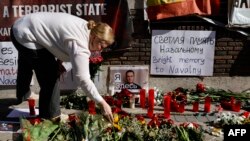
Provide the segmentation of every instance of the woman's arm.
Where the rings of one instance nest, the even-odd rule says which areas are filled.
[[[85,94],[93,100],[102,107],[103,115],[111,122],[113,122],[113,119],[111,107],[110,107],[99,93],[96,87],[90,77],[89,68],[89,60],[90,52],[88,49],[78,46],[77,42],[75,41],[71,41],[73,42],[69,42],[70,50],[70,57],[72,65],[73,72],[76,77],[77,81],[77,82],[81,88],[85,93]]]

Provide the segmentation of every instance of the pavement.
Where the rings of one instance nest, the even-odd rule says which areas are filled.
[[[17,139],[20,134],[20,128],[19,117],[16,115],[20,115],[26,117],[33,117],[29,115],[28,103],[29,102],[25,101],[18,105],[13,105],[16,101],[15,94],[5,93],[4,94],[0,93],[0,141],[13,141],[17,140]],[[77,110],[69,109],[66,109],[62,107],[61,110],[63,115],[64,114],[77,113],[81,111]],[[36,95],[32,94],[33,98],[35,98],[36,115],[37,113],[38,115],[38,98],[39,96],[35,94]]]
[[[26,101],[18,105],[12,105],[15,101],[15,94],[0,94],[0,141],[11,141],[16,139],[19,134],[20,130],[19,117],[16,117],[12,115],[13,110],[17,111],[18,110],[25,110],[20,112],[22,113],[20,114],[29,115],[28,102]],[[212,113],[204,113],[203,110],[204,105],[200,104],[199,107],[199,113],[195,113],[191,111],[192,107],[191,106],[193,105],[187,105],[185,108],[185,112],[183,113],[177,113],[171,112],[171,116],[170,118],[176,123],[191,122],[195,122],[206,128],[208,128],[207,123],[214,121],[217,117],[217,116],[218,115],[213,112],[217,108],[213,104],[211,108]],[[134,114],[142,114],[146,115],[147,111],[147,109],[143,109],[137,106],[133,107],[135,108],[123,108],[123,110],[129,113]],[[223,140],[223,136],[217,137],[206,133],[205,136],[205,140],[207,141],[211,140],[212,141],[221,141]],[[61,110],[63,115],[64,114],[76,113],[80,112],[79,110],[65,109],[62,106]],[[154,113],[157,114],[163,114],[163,108],[160,106],[155,106],[154,109]],[[36,107],[37,109],[38,101],[38,96],[36,99]],[[242,111],[237,113],[236,114],[240,113],[244,111]],[[149,120],[151,119],[146,119]]]

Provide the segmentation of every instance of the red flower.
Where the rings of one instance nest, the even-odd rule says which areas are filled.
[[[122,110],[118,113],[120,115],[120,119],[122,119],[126,117],[129,117],[129,114],[126,112]]]
[[[32,125],[39,124],[41,122],[41,118],[35,117],[37,118],[30,118],[29,120]]]
[[[108,127],[107,129],[106,127],[106,131],[105,129],[106,133],[110,133],[110,135],[113,131],[114,130],[110,127]]]
[[[232,110],[233,104],[231,101],[228,101],[224,99],[225,100],[221,100],[220,104],[223,109],[228,110]]]
[[[168,124],[173,125],[174,123],[175,122],[171,119],[168,119],[167,122]]]
[[[97,64],[102,62],[103,61],[103,57],[102,56],[98,56],[96,57],[90,57],[89,59],[90,63]]]
[[[123,100],[114,100],[114,105],[119,108],[121,108],[123,102],[121,101]]]
[[[92,55],[89,59],[89,69],[91,77],[92,81],[93,80],[96,74],[100,69],[100,67],[103,61],[103,57],[99,55],[100,56],[96,56],[92,57]]]
[[[133,95],[132,94],[128,89],[122,89],[120,93],[117,92],[114,96],[115,97],[119,100],[124,100],[124,98],[129,98]]]
[[[245,115],[245,118],[248,118],[250,114],[250,112],[245,111],[243,114],[244,117]]]
[[[196,91],[199,92],[205,92],[205,87],[204,83],[200,82],[196,85]]]
[[[138,115],[136,116],[137,120],[142,121],[144,121],[145,120],[143,116],[142,115]]]
[[[170,127],[174,125],[174,121],[171,119],[163,119],[160,124],[161,127],[165,125],[168,127]]]
[[[216,107],[215,111],[218,112],[222,112],[223,110],[222,106],[220,105],[216,106]]]
[[[200,125],[196,123],[192,122],[185,122],[179,125],[185,128],[192,128],[196,129],[199,128]]]
[[[117,113],[121,112],[121,109],[116,107],[113,107],[112,109],[112,113]]]
[[[111,106],[113,106],[115,102],[112,96],[104,96],[104,100]]]
[[[71,122],[76,120],[76,115],[74,114],[68,114],[69,121]]]
[[[160,125],[160,121],[159,123],[158,116],[156,115],[154,115],[151,120],[148,124],[148,126],[153,127],[159,127]]]

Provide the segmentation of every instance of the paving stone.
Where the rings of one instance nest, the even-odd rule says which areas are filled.
[[[186,120],[185,116],[181,115],[173,115],[177,123],[178,122],[187,122],[187,118]]]
[[[215,115],[207,115],[207,118],[209,122],[213,122],[216,118],[217,120],[217,116]]]
[[[195,116],[199,123],[200,122],[204,122],[204,123],[209,121],[207,117],[206,116],[198,115],[200,116]]]
[[[186,120],[189,122],[198,122],[198,120],[194,117],[196,116],[185,116]]]

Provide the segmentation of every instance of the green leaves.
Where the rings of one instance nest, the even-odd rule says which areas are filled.
[[[180,126],[175,128],[177,135],[178,141],[190,141],[188,133],[185,129],[184,127]]]
[[[54,124],[53,122],[49,120],[45,120],[42,122],[33,125],[28,121],[30,120],[25,119],[21,119],[21,125],[23,132],[23,139],[26,141],[46,141],[48,140],[50,135],[58,128],[58,125]]]

